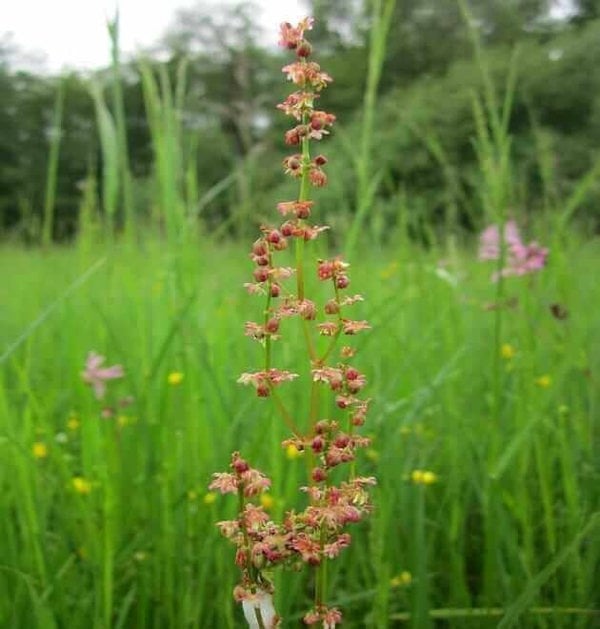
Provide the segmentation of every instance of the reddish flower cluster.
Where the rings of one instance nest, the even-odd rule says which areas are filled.
[[[310,185],[317,188],[327,184],[324,155],[311,156],[309,143],[322,140],[329,132],[336,119],[334,115],[313,107],[320,93],[333,79],[309,58],[313,50],[304,33],[312,28],[312,19],[307,18],[296,26],[286,23],[281,26],[280,45],[295,52],[297,59],[282,70],[298,88],[276,107],[294,120],[293,126],[285,135],[285,144],[299,148],[283,160],[284,173],[300,180],[300,198],[276,204],[284,223],[261,226],[261,235],[253,244],[249,257],[254,264],[253,281],[245,285],[250,293],[263,296],[266,301],[260,322],[246,321],[244,334],[262,345],[264,352],[264,369],[242,374],[237,382],[252,385],[259,397],[275,396],[279,410],[295,434],[282,445],[306,452],[310,466],[309,486],[303,488],[309,502],[302,512],[288,511],[280,524],[273,522],[261,506],[251,500],[269,487],[270,481],[234,452],[230,472],[215,474],[209,488],[226,493],[238,493],[240,508],[236,519],[217,523],[221,532],[237,546],[236,561],[243,578],[234,593],[236,600],[243,603],[247,619],[255,613],[269,619],[265,626],[277,626],[278,620],[272,606],[272,586],[262,571],[280,565],[296,568],[306,564],[321,569],[326,559],[333,559],[352,542],[344,527],[360,521],[371,509],[368,491],[375,478],[354,477],[354,463],[348,479],[336,485],[331,484],[331,470],[356,459],[356,450],[369,445],[369,439],[355,432],[365,421],[370,401],[359,397],[367,377],[345,361],[355,356],[355,349],[345,345],[339,352],[340,362],[328,363],[341,334],[354,335],[370,327],[366,321],[346,318],[345,309],[363,300],[361,296],[342,294],[350,286],[349,264],[338,258],[315,261],[314,277],[330,285],[332,293],[321,308],[305,295],[304,245],[319,236],[327,227],[309,223],[315,203],[307,198]],[[296,379],[298,374],[272,367],[272,342],[282,337],[288,323],[283,321],[294,317],[300,322],[310,363],[311,410],[308,426],[302,424],[286,407],[275,388],[282,383]],[[325,592],[316,588],[314,608],[303,617],[306,624],[332,628],[341,622],[341,612],[324,604]],[[320,386],[331,393],[341,417],[333,419],[319,419],[316,392]],[[292,243],[296,249],[295,264],[292,268],[278,262]]]

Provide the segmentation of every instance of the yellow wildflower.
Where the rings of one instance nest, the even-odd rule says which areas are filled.
[[[399,265],[397,261],[393,261],[380,271],[380,277],[385,280],[390,278],[398,272]]]
[[[377,462],[379,460],[380,456],[379,452],[376,450],[372,448],[366,450],[365,454],[367,458],[368,459],[373,462]]]
[[[36,459],[42,459],[48,457],[48,448],[46,444],[42,442],[35,442],[32,447],[32,451],[33,455]]]
[[[546,374],[535,379],[535,383],[538,387],[543,388],[545,389],[550,387],[552,383],[552,379],[550,375]]]
[[[71,484],[74,490],[81,495],[86,495],[90,493],[92,489],[92,486],[91,482],[80,476],[76,476],[71,479]]]
[[[170,385],[175,386],[180,385],[184,378],[184,374],[181,372],[175,371],[168,374],[167,380]]]
[[[417,484],[430,485],[438,481],[438,477],[434,472],[425,470],[417,470],[412,471],[410,477],[413,483]]]
[[[203,501],[205,505],[209,505],[213,504],[216,500],[218,495],[214,492],[209,492],[204,495],[203,500]]]
[[[69,418],[67,422],[67,428],[73,432],[79,429],[80,425],[80,421],[76,415],[72,413],[69,417]]]
[[[413,578],[412,579],[412,574],[408,571],[403,571],[398,575],[397,575],[391,579],[390,584],[392,588],[405,587],[409,586],[412,582]]]
[[[289,460],[294,460],[298,458],[302,453],[295,445],[291,444],[289,444],[286,448],[286,455]]]
[[[517,351],[514,346],[508,343],[503,343],[500,349],[500,354],[502,358],[506,360],[510,360],[515,357]]]
[[[263,493],[260,497],[260,502],[263,508],[267,510],[271,509],[273,506],[275,502],[274,498],[269,494],[267,493]]]

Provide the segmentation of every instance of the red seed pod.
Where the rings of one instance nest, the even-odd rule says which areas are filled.
[[[332,262],[327,260],[320,260],[318,266],[318,275],[319,279],[324,280],[330,279],[333,275],[334,270],[334,266]]]
[[[253,275],[256,281],[261,283],[266,281],[267,280],[269,276],[269,272],[267,268],[265,267],[259,267],[254,270]]]
[[[290,145],[292,146],[300,144],[300,135],[297,128],[292,129],[288,130],[285,134],[284,140],[286,145]]]
[[[345,409],[349,407],[350,406],[350,402],[347,397],[340,395],[339,394],[336,398],[336,405],[341,409]]]
[[[298,45],[296,49],[296,53],[298,57],[303,58],[307,58],[312,52],[312,47],[310,43],[306,40],[302,40]]]
[[[339,448],[343,448],[347,447],[350,442],[350,437],[347,435],[342,433],[336,437],[334,441],[334,445]]]
[[[317,166],[321,166],[326,164],[328,160],[327,159],[324,155],[319,155],[314,158],[314,162]]]
[[[311,443],[311,447],[314,453],[318,454],[318,453],[322,452],[325,445],[325,441],[322,436],[318,435],[313,438],[313,439]]]
[[[295,213],[296,213],[297,218],[302,219],[307,219],[310,215],[310,207],[304,204],[302,205],[297,206]]]
[[[249,464],[243,459],[237,456],[232,462],[232,467],[237,474],[241,474],[249,470]]]
[[[316,317],[316,307],[313,301],[308,300],[304,300],[298,304],[298,312],[304,320],[314,320]]]
[[[281,234],[285,237],[291,237],[294,233],[295,229],[295,225],[290,221],[287,221],[281,225],[280,230]]]
[[[354,394],[360,391],[360,390],[363,386],[363,382],[356,380],[352,380],[354,381],[348,381],[347,383],[347,387],[350,393]]]
[[[355,368],[351,367],[348,367],[345,374],[347,380],[355,380],[359,377],[360,373]]]
[[[327,478],[327,472],[323,469],[319,467],[312,469],[312,471],[311,476],[314,482],[322,482],[326,480]]]
[[[351,421],[352,425],[356,427],[359,427],[365,424],[365,417],[362,415],[358,414],[353,416],[352,415]]]
[[[267,333],[274,334],[279,330],[280,323],[278,319],[274,318],[270,318],[267,322],[265,326],[265,329]]]
[[[348,276],[344,275],[339,275],[336,279],[336,287],[339,289],[344,289],[348,287],[350,283]]]
[[[273,298],[279,297],[281,291],[281,287],[276,283],[272,283],[270,289],[270,291],[271,297],[275,297]]]
[[[315,426],[315,432],[318,434],[323,434],[329,431],[330,429],[330,425],[328,421],[326,420],[320,420]]]
[[[252,253],[256,256],[268,256],[268,246],[262,238],[255,241],[252,248]]]
[[[325,303],[324,309],[325,313],[330,315],[339,313],[339,304],[334,300],[332,299]]]
[[[267,383],[263,382],[262,382],[257,385],[256,390],[257,396],[265,398],[270,396],[270,389]]]
[[[273,244],[274,249],[278,251],[281,251],[286,249],[288,245],[288,243],[286,239],[282,237],[281,238],[277,243]]]
[[[274,229],[274,230],[269,231],[267,235],[267,241],[272,244],[276,244],[280,241],[282,237],[280,232],[279,231]]]
[[[268,256],[259,256],[255,257],[254,262],[259,266],[268,266],[269,264],[269,260]]]

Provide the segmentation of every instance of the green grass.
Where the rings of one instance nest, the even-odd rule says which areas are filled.
[[[260,359],[257,347],[243,336],[243,322],[259,316],[260,304],[241,288],[252,270],[243,244],[189,243],[182,247],[150,240],[138,248],[24,250],[5,246],[0,252],[1,293],[0,362],[0,627],[242,627],[241,611],[230,598],[236,576],[232,546],[219,537],[214,522],[233,516],[235,503],[220,496],[212,505],[204,502],[211,473],[225,468],[235,448],[274,478],[275,513],[302,503],[303,461],[287,459],[279,444],[287,433],[270,404],[234,382],[240,372],[254,368]],[[513,359],[502,359],[495,344],[495,314],[483,308],[496,297],[488,266],[477,263],[472,246],[447,259],[444,273],[437,266],[445,251],[405,247],[364,248],[352,268],[352,290],[366,296],[358,317],[370,319],[374,329],[358,339],[358,363],[367,374],[373,406],[365,431],[375,440],[358,468],[379,478],[374,516],[353,532],[353,543],[330,573],[332,598],[343,607],[348,626],[587,628],[597,623],[598,543],[598,439],[600,348],[599,243],[571,237],[561,246],[555,243],[548,268],[533,277],[507,279],[504,294],[519,304],[502,312],[502,341],[517,349]],[[125,419],[105,419],[80,377],[87,351],[94,349],[126,367],[126,378],[111,387],[118,395],[133,394],[135,404],[117,413]],[[277,576],[278,610],[295,627],[311,595],[304,575],[284,574]],[[440,479],[431,486],[417,486],[408,479],[413,469],[433,470]],[[308,405],[289,384],[285,392],[300,418]],[[293,365],[293,350],[275,347],[275,361],[282,367]],[[90,494],[80,495],[71,488],[74,475],[91,482]],[[554,319],[548,307],[557,302],[568,308],[568,319]],[[412,583],[393,588],[391,580],[405,570],[412,574]],[[36,460],[31,449],[36,442],[47,444],[48,457]],[[167,375],[174,370],[185,374],[180,386],[168,385]],[[500,367],[500,403],[495,394],[496,367]],[[550,376],[550,387],[535,384],[544,375]],[[74,431],[67,426],[73,416],[81,423]],[[294,336],[293,321],[283,331]]]

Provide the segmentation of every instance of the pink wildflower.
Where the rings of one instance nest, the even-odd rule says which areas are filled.
[[[501,243],[499,226],[495,225],[488,226],[482,233],[480,237],[479,260],[498,260],[501,255],[501,246],[507,247],[506,265],[499,273],[495,272],[492,276],[492,281],[497,281],[499,277],[520,276],[540,270],[545,266],[548,253],[548,249],[542,247],[535,242],[526,245],[522,242],[518,228],[513,220],[507,222],[504,228],[503,240]]]
[[[106,358],[92,351],[90,351],[86,360],[85,368],[81,375],[85,383],[90,385],[93,389],[97,399],[103,399],[106,392],[106,382],[109,380],[122,378],[124,374],[123,366],[119,365],[114,365],[110,367],[101,367]]]

